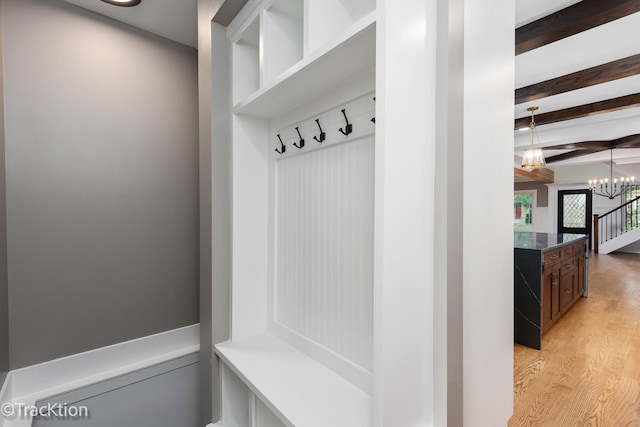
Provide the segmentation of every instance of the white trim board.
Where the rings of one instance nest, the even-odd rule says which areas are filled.
[[[7,403],[21,403],[27,405],[33,405],[38,401],[63,393],[146,368],[198,352],[200,348],[199,339],[200,324],[193,325],[73,355],[36,365],[10,371],[0,392],[0,405]],[[31,420],[9,419],[0,418],[0,427],[27,427],[31,425]]]

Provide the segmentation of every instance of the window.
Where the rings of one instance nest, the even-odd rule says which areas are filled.
[[[632,202],[632,201],[640,196],[640,190],[639,186],[635,185],[626,192],[622,194],[621,201],[623,204],[631,201],[626,207],[624,211],[625,220],[624,218],[625,227],[626,231],[636,228],[640,225],[640,215],[639,202],[640,200]]]
[[[533,227],[533,215],[536,198],[536,194],[535,190],[528,190],[526,191],[516,191],[514,194],[514,228],[527,231]]]

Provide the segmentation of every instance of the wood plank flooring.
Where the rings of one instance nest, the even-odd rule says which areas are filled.
[[[549,427],[584,426],[619,427],[640,426],[640,255],[632,254],[591,255],[589,262],[589,298],[582,299],[543,337],[542,352],[515,344],[514,365],[514,414],[509,423],[509,427],[539,426]]]

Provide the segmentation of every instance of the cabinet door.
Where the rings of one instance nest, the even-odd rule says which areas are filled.
[[[574,259],[562,261],[562,265],[560,275],[560,303],[562,312],[566,311],[571,305],[574,299],[575,287],[575,274]]]
[[[584,294],[585,290],[585,283],[586,279],[585,274],[585,268],[586,260],[584,254],[580,255],[582,256],[577,257],[576,262],[577,266],[577,270],[576,275],[577,276],[576,283],[576,298],[580,298]]]
[[[542,304],[542,325],[543,333],[546,332],[556,319],[561,315],[560,299],[560,266],[557,265],[551,268],[545,269],[543,277]]]
[[[551,275],[551,310],[552,320],[555,322],[562,314],[562,308],[560,298],[561,289],[560,284],[560,267],[556,267],[553,271]]]

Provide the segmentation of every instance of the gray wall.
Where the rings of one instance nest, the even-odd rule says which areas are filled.
[[[7,213],[9,282],[10,360],[12,369],[188,325],[198,322],[198,161],[197,62],[195,50],[127,26],[57,0],[4,0],[2,10],[4,40],[7,179]]]
[[[138,427],[202,427],[199,416],[199,363],[188,360],[197,358],[197,354],[152,367],[55,397],[37,403],[37,407],[44,407],[48,405],[65,404],[76,407],[86,407],[89,417],[64,418],[51,416],[34,420],[33,427],[111,427],[115,426]]]
[[[544,184],[537,182],[518,182],[514,184],[514,191],[527,190],[537,190],[536,196],[536,203],[537,207],[548,207],[548,187]]]
[[[5,149],[4,126],[4,104],[0,102],[0,389],[9,369],[9,337],[8,314],[8,290],[7,267],[6,225],[5,172]],[[0,49],[0,101],[3,97],[2,78],[2,54]],[[2,43],[1,38],[1,20],[0,23],[0,47]]]

